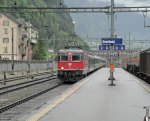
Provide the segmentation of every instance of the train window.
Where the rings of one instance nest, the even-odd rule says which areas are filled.
[[[68,61],[68,54],[66,53],[61,53],[61,61]]]
[[[81,55],[81,60],[84,60],[84,56],[82,52]]]
[[[72,61],[80,61],[80,53],[73,53],[72,56]]]
[[[56,58],[55,56],[55,61],[60,61],[60,54],[58,54]]]

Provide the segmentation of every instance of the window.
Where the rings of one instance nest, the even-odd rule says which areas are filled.
[[[66,53],[61,53],[61,61],[68,61],[68,54]]]
[[[4,34],[8,34],[8,28],[4,28]]]
[[[57,61],[60,61],[60,54],[58,54],[57,59]]]
[[[81,56],[81,60],[84,60],[84,56],[82,52]]]
[[[73,53],[72,56],[72,61],[80,61],[80,53]]]
[[[8,47],[4,47],[4,53],[8,53]]]
[[[9,43],[9,39],[7,38],[3,38],[3,43]]]
[[[8,20],[4,20],[3,22],[3,26],[9,26],[9,21]]]

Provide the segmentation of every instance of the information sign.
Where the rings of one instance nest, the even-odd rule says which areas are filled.
[[[112,45],[110,44],[117,45],[121,45],[122,43],[122,38],[102,38],[102,46],[103,44],[106,45]]]
[[[114,45],[113,48],[113,50],[117,50],[120,51],[118,50],[123,51],[125,50],[125,45]],[[111,46],[109,45],[99,45],[99,50],[110,50]]]

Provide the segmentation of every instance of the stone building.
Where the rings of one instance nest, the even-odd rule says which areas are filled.
[[[32,56],[32,50],[33,46],[37,43],[38,33],[37,29],[36,29],[30,24],[22,20],[16,20],[9,16],[5,14],[1,13],[0,14],[0,59],[7,59],[12,60],[10,59],[14,58],[14,60],[27,60],[29,57],[31,60]],[[27,43],[30,42],[30,44]]]

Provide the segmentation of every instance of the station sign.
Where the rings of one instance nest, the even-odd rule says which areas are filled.
[[[99,50],[110,50],[110,46],[108,45],[99,45]]]
[[[124,51],[125,49],[125,45],[114,45],[113,48],[113,50]],[[111,48],[111,46],[109,45],[99,45],[99,50],[110,50]]]
[[[102,46],[103,44],[106,45],[112,45],[110,44],[117,45],[121,45],[122,43],[122,38],[102,38]]]
[[[121,51],[125,50],[125,45],[114,45],[114,50],[123,50]]]

